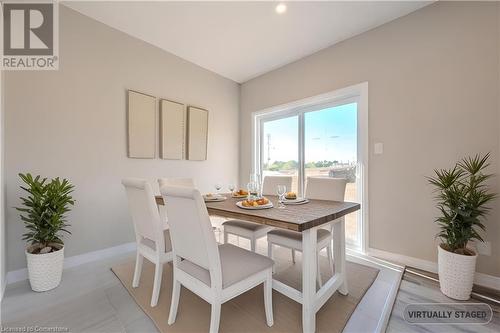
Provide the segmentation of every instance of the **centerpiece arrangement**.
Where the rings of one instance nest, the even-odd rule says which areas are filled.
[[[440,287],[441,291],[449,297],[459,300],[465,300],[469,299],[473,284],[477,255],[474,249],[468,247],[470,240],[484,242],[482,234],[486,229],[483,222],[490,209],[487,205],[495,198],[496,194],[490,192],[486,182],[492,175],[483,172],[489,166],[487,162],[490,154],[483,156],[468,157],[463,159],[450,169],[435,170],[435,176],[427,179],[435,187],[437,206],[442,215],[435,220],[440,229],[438,236],[441,240],[438,249],[438,268]]]

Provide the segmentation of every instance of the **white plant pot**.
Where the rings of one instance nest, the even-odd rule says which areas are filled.
[[[64,260],[64,247],[59,250],[54,252],[43,254],[31,254],[26,251],[28,273],[32,290],[38,292],[47,291],[55,288],[59,285],[61,280]]]
[[[451,298],[458,300],[469,300],[472,289],[474,278],[477,254],[471,255],[463,255],[454,253],[443,249],[441,245],[438,245],[438,272],[441,292]]]

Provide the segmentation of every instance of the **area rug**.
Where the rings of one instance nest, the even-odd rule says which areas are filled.
[[[112,270],[136,302],[151,319],[161,333],[174,332],[207,332],[209,328],[210,316],[210,305],[206,302],[185,288],[181,288],[181,294],[176,322],[170,326],[167,322],[170,305],[172,288],[172,267],[171,263],[164,265],[162,286],[158,304],[155,308],[150,307],[154,270],[154,265],[144,259],[143,270],[139,287],[135,289],[131,287],[135,263],[134,260],[112,267]],[[270,328],[266,324],[262,284],[222,305],[220,325],[219,332],[302,332],[301,319],[301,305],[274,290],[273,295],[274,326]],[[361,299],[378,275],[377,269],[350,262],[347,262],[347,273],[349,294],[344,296],[336,292],[324,305],[318,312],[316,316],[316,332],[341,332]],[[275,258],[277,265],[275,278],[295,288],[300,290],[301,280],[301,256],[298,252],[295,265],[291,261],[290,251],[283,249],[276,249]],[[329,268],[326,258],[321,257],[320,262],[323,280],[328,279],[332,274]]]

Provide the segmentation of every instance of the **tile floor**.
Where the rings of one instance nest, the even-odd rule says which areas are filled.
[[[68,327],[73,332],[158,332],[151,320],[145,315],[111,271],[109,267],[124,261],[133,260],[134,254],[129,252],[121,255],[89,263],[65,270],[61,285],[52,291],[41,293],[32,292],[27,281],[19,282],[8,286],[1,305],[0,318],[3,327],[48,326]],[[494,319],[489,325],[459,325],[412,325],[405,322],[402,316],[402,311],[407,304],[418,302],[448,302],[453,301],[440,293],[437,283],[406,274],[398,290],[401,271],[390,265],[385,265],[376,260],[369,261],[352,253],[347,260],[380,268],[380,273],[349,320],[344,332],[351,333],[384,332],[386,328],[388,333],[413,332],[482,332],[486,333],[500,332],[500,307],[493,305]],[[231,241],[244,247],[248,246],[245,240],[237,241],[234,237]],[[397,297],[391,314],[392,296],[396,297],[397,292]]]
[[[109,268],[113,265],[128,260],[133,260],[135,254],[130,253],[86,264],[66,270],[60,286],[54,290],[42,293],[31,292],[28,281],[17,282],[8,286],[2,304],[1,318],[3,327],[21,327],[28,326],[51,327],[56,326],[70,328],[71,332],[158,332],[152,322],[136,304]],[[396,276],[391,271],[382,269],[378,277],[356,310],[346,328],[345,332],[374,332],[379,324],[382,307],[376,301],[385,300],[391,279]],[[348,258],[354,262],[361,259]]]
[[[447,297],[439,291],[439,283],[409,274],[405,274],[400,286],[396,301],[387,328],[387,333],[418,333],[422,332],[431,333],[466,332],[475,333],[496,333],[500,332],[500,305],[493,303],[487,303],[493,308],[493,319],[488,325],[468,324],[450,325],[446,324],[422,325],[409,324],[404,320],[403,313],[404,308],[411,303],[432,303],[436,302],[449,303],[455,303],[456,301]],[[481,301],[472,299],[466,302],[483,302]]]
[[[3,327],[48,326],[68,327],[73,332],[158,332],[152,322],[135,303],[109,268],[118,263],[134,259],[134,253],[129,252],[121,255],[85,264],[65,270],[61,285],[52,291],[41,293],[32,292],[27,281],[11,284],[7,287],[1,307],[0,318]],[[360,303],[346,326],[344,332],[351,333],[384,332],[387,325],[390,332],[431,332],[406,324],[397,312],[416,295],[432,295],[439,301],[439,290],[431,285],[416,284],[411,281],[403,281],[399,294],[397,292],[402,272],[390,265],[386,265],[376,260],[368,260],[355,254],[349,254],[348,260],[380,269],[379,275]],[[247,247],[246,240],[229,237],[231,242]],[[500,328],[497,321],[490,329],[481,332],[499,332]],[[391,316],[391,306],[397,293],[396,305]],[[216,232],[217,239],[221,236]],[[261,250],[266,246],[259,246]]]

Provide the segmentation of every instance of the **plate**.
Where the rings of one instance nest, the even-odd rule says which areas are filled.
[[[299,197],[295,199],[287,199],[285,198],[283,202],[286,203],[290,203],[292,204],[297,203],[301,203],[307,200],[308,199],[301,197]]]
[[[299,205],[308,203],[309,201],[308,199],[304,199],[300,201],[288,200],[283,201],[284,204],[287,205]]]
[[[243,206],[242,203],[244,201],[240,201],[235,204],[240,208],[250,210],[255,210],[268,209],[273,207],[273,206],[272,202],[267,203],[269,204],[256,206],[247,207]]]
[[[232,194],[232,198],[245,198],[249,195],[242,195],[236,194]]]
[[[204,195],[203,197],[205,202],[218,202],[223,201],[227,199],[227,197],[223,196],[214,196],[208,197]]]

